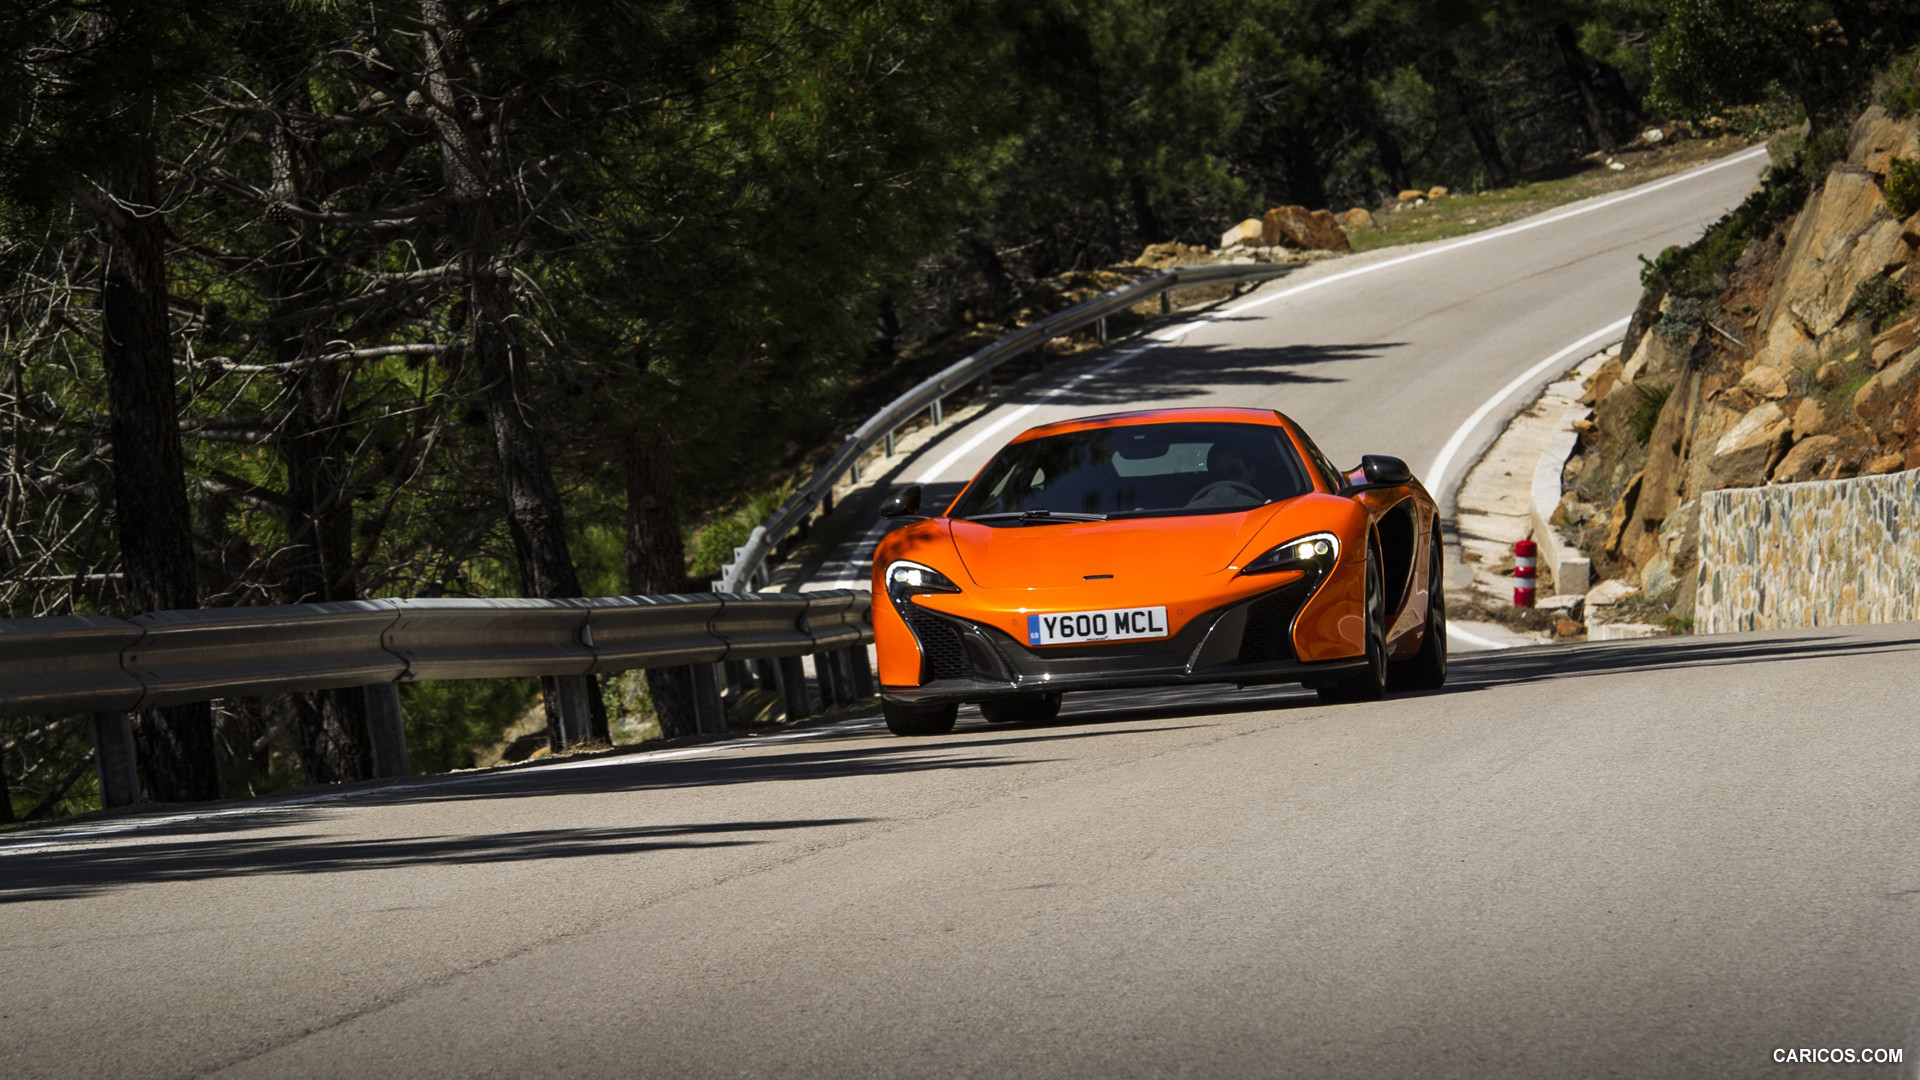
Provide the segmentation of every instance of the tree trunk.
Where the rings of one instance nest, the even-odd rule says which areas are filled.
[[[1496,186],[1507,186],[1513,182],[1514,172],[1499,142],[1498,133],[1494,125],[1489,122],[1473,89],[1454,68],[1449,60],[1443,69],[1442,82],[1449,92],[1479,156],[1487,170],[1490,182]]]
[[[456,25],[444,0],[423,0],[421,7],[427,63],[425,107],[438,137],[448,206],[447,223],[466,281],[471,359],[480,378],[496,456],[505,490],[509,531],[514,543],[524,593],[541,598],[577,597],[582,592],[568,548],[561,499],[536,427],[526,356],[514,325],[515,309],[503,253],[497,247],[487,153],[469,116],[480,106],[476,98],[457,89],[455,73],[470,72],[464,41],[465,29]],[[568,720],[558,677],[541,680],[551,739],[564,743],[608,736],[605,709],[597,691],[584,695],[590,716]]]
[[[636,595],[658,595],[689,591],[690,585],[686,578],[684,549],[679,524],[672,443],[657,427],[632,430],[626,442],[627,541],[625,554],[629,593]],[[690,670],[684,667],[647,670],[646,675],[650,695],[664,737],[672,738],[696,734],[695,695]]]
[[[108,389],[116,530],[122,553],[129,605],[136,612],[185,609],[199,606],[169,335],[165,251],[166,227],[160,215],[153,158],[145,154],[111,178],[109,188],[119,205],[110,209],[102,226],[104,272],[100,300],[103,318],[102,356]],[[216,799],[219,794],[211,707],[205,702],[139,712],[134,719],[143,791],[153,801],[172,802]]]
[[[1370,135],[1388,184],[1393,189],[1389,197],[1395,196],[1401,191],[1409,189],[1411,182],[1405,163],[1404,154],[1400,144],[1386,124],[1375,122],[1370,124]]]
[[[303,73],[302,39],[282,18],[270,17],[253,28],[272,85],[291,87],[291,99],[263,117],[272,173],[267,217],[274,230],[276,263],[266,273],[273,292],[268,324],[275,360],[285,365],[281,449],[286,472],[288,559],[284,590],[289,603],[310,603],[357,599],[354,569],[344,379],[333,364],[296,365],[317,355],[323,328],[296,320],[294,313],[317,306],[327,290],[326,258],[312,230],[288,210],[310,203],[300,149],[304,134],[292,129],[289,115],[315,112]],[[315,783],[358,781],[372,776],[363,694],[359,688],[294,694],[294,712],[302,765]]]
[[[1618,147],[1600,102],[1598,92],[1590,73],[1584,54],[1580,51],[1575,33],[1571,27],[1563,23],[1554,27],[1552,34],[1564,67],[1582,102],[1585,125],[1598,148],[1611,153]]]

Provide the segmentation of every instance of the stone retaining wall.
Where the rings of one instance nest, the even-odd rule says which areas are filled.
[[[1696,633],[1920,621],[1920,469],[1891,475],[1713,491],[1701,495],[1699,574],[1695,613]]]

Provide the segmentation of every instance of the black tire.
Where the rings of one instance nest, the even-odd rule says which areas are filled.
[[[1048,722],[1059,715],[1064,695],[1056,692],[989,699],[980,703],[980,709],[985,720],[991,723],[1018,724],[1034,724]]]
[[[957,719],[958,703],[949,703],[929,705],[911,705],[882,699],[882,712],[888,729],[897,736],[928,736],[949,734],[954,729]]]
[[[1448,668],[1448,650],[1444,590],[1444,567],[1441,538],[1436,531],[1431,541],[1427,619],[1420,650],[1413,658],[1391,663],[1389,674],[1390,688],[1397,690],[1438,690],[1445,684]]]
[[[1387,668],[1385,640],[1384,585],[1378,559],[1373,547],[1369,544],[1366,569],[1366,668],[1353,675],[1317,689],[1321,701],[1330,705],[1380,700],[1386,692]]]

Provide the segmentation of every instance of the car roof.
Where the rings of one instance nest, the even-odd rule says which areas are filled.
[[[1249,424],[1282,427],[1295,426],[1292,421],[1275,410],[1225,407],[1201,407],[1134,411],[1075,418],[1037,426],[1020,433],[1009,443],[1020,443],[1033,439],[1092,429],[1163,423],[1184,423],[1205,422]]]

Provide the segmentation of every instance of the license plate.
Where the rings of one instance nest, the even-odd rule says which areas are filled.
[[[1028,616],[1029,644],[1035,646],[1075,643],[1113,641],[1164,637],[1168,635],[1166,608],[1162,606],[1050,614],[1032,614]]]

